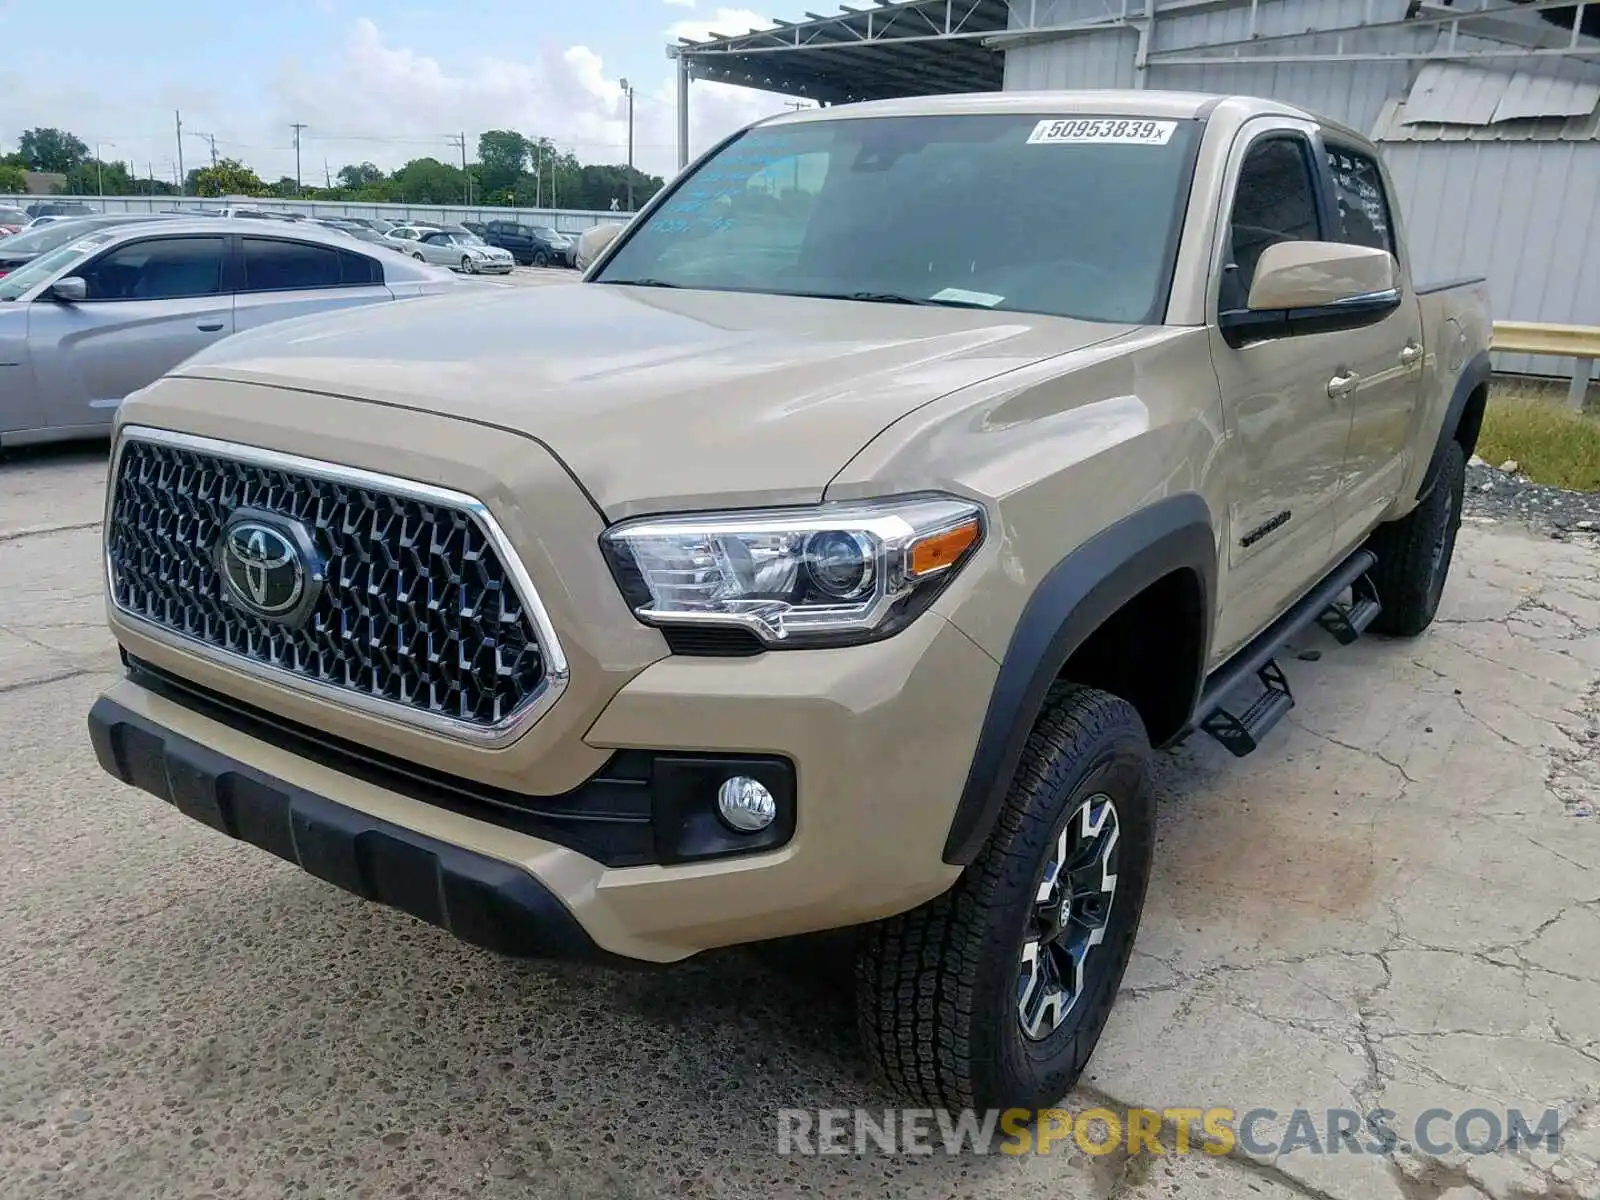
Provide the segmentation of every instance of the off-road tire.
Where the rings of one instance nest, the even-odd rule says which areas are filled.
[[[856,959],[858,1028],[872,1068],[892,1089],[916,1102],[949,1108],[1041,1108],[1067,1093],[1085,1066],[1104,1027],[1132,950],[1149,874],[1154,826],[1150,741],[1139,715],[1127,702],[1096,689],[1062,685],[1051,694],[1028,739],[1004,805],[988,841],[951,890],[915,910],[865,928]],[[1067,822],[1091,796],[1110,796],[1118,825],[1117,878],[1102,941],[1085,959],[1083,990],[1059,1027],[1039,1041],[1026,1037],[1019,1012],[1020,959],[1044,870]]]
[[[1465,454],[1458,442],[1449,442],[1435,483],[1425,499],[1403,519],[1378,527],[1369,543],[1379,559],[1371,577],[1383,609],[1370,627],[1378,634],[1407,638],[1423,632],[1434,619],[1448,575],[1462,515],[1465,474]]]

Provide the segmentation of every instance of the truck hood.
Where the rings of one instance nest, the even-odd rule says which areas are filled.
[[[1123,336],[1134,327],[1027,314],[597,284],[563,284],[487,290],[361,308],[270,325],[227,339],[185,363],[177,375],[245,381],[448,415],[533,437],[561,459],[607,518],[706,507],[813,503],[847,461],[890,423],[950,392],[1039,361]],[[381,413],[329,407],[329,421],[382,420]]]

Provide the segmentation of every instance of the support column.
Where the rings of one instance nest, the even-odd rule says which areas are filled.
[[[675,52],[677,71],[677,146],[678,166],[680,170],[687,166],[690,159],[689,128],[690,63],[688,58],[681,53]]]

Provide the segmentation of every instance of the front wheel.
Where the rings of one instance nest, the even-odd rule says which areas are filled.
[[[464,255],[461,260],[460,267],[461,271],[468,274],[475,273],[476,270],[474,262],[471,257]]]
[[[1068,1093],[1097,1044],[1131,954],[1150,872],[1154,822],[1149,740],[1140,717],[1126,701],[1095,689],[1062,685],[1036,721],[991,837],[951,891],[912,911],[868,928],[857,961],[858,1020],[864,1045],[877,1073],[897,1091],[918,1102],[950,1108],[1041,1108]]]
[[[549,258],[546,252],[541,250],[535,253],[532,260],[532,265],[543,268],[549,266]]]
[[[425,261],[424,256],[419,252],[417,252],[412,255],[414,259],[420,262]]]
[[[1406,638],[1423,632],[1434,620],[1449,572],[1462,515],[1465,478],[1465,451],[1453,439],[1448,445],[1438,475],[1430,492],[1405,518],[1379,527],[1369,543],[1379,560],[1371,576],[1382,610],[1371,626],[1375,633]]]

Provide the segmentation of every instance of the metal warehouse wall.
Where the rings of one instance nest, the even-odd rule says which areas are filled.
[[[1287,101],[1366,131],[1375,122],[1387,97],[1405,93],[1412,71],[1408,63],[1249,64],[1220,63],[1214,66],[1167,66],[1153,59],[1146,73],[1145,87],[1259,95]],[[1004,86],[1009,90],[1138,86],[1134,61],[1139,37],[1133,29],[1116,29],[1008,50]],[[1371,0],[1339,0],[1267,0],[1258,6],[1256,33],[1270,36],[1361,21],[1401,20],[1405,15],[1408,0]],[[1196,49],[1248,36],[1251,10],[1244,7],[1163,18],[1158,4],[1150,53]],[[1040,0],[1033,8],[1021,0],[1013,5],[1014,30],[1093,19],[1106,15],[1104,0]],[[1344,36],[1343,50],[1399,51],[1424,49],[1437,35],[1430,29]],[[1285,53],[1332,53],[1340,47],[1332,36],[1310,36],[1283,44]]]
[[[1589,325],[1600,324],[1600,270],[1596,269],[1594,249],[1600,230],[1600,142],[1493,142],[1388,143],[1382,150],[1393,176],[1416,275],[1422,280],[1486,274],[1495,316],[1506,319]],[[1495,365],[1503,371],[1542,374],[1570,374],[1569,361],[1500,354]]]

